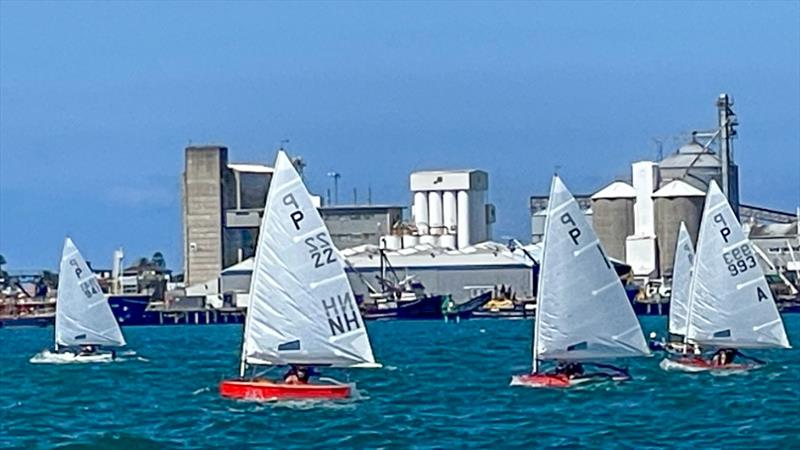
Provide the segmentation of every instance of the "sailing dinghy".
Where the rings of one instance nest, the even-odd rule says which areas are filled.
[[[716,183],[712,180],[707,194],[700,229],[688,301],[686,339],[705,347],[720,349],[713,358],[669,358],[661,361],[661,367],[667,370],[676,370],[692,372],[709,371],[744,371],[762,366],[762,361],[745,357],[736,349],[790,348],[784,326],[773,297],[752,245],[745,235],[727,199]],[[733,359],[737,354],[748,360],[741,363],[732,363]]]
[[[668,338],[664,348],[668,353],[685,354],[691,351],[700,349],[687,340],[688,307],[694,258],[694,248],[689,234],[684,222],[681,222],[676,245],[675,257],[673,266],[670,305],[670,311],[668,321]]]
[[[375,361],[367,332],[345,272],[343,263],[319,214],[303,182],[285,153],[280,150],[268,194],[258,240],[250,291],[250,302],[245,323],[239,375],[238,379],[223,381],[220,386],[221,395],[228,398],[263,400],[284,399],[336,399],[350,397],[352,386],[326,378],[327,384],[292,384],[264,379],[254,375],[246,376],[248,367],[253,372],[257,366],[317,367],[381,367]]]
[[[642,330],[617,274],[607,257],[597,237],[574,198],[559,177],[555,176],[552,182],[546,219],[542,257],[540,268],[533,342],[533,362],[532,373],[512,377],[511,385],[538,387],[566,387],[598,381],[624,381],[631,378],[626,370],[603,364],[589,364],[590,361],[648,355],[649,351]],[[542,363],[558,363],[555,371],[543,372]],[[605,370],[585,374],[583,365]]]
[[[56,306],[55,327],[55,351],[46,350],[30,359],[32,363],[108,362],[115,358],[114,347],[124,347],[126,343],[119,326],[95,276],[71,239],[66,238],[61,258]],[[102,347],[111,348],[111,351],[101,351]]]

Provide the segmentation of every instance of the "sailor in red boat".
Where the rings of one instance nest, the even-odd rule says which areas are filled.
[[[711,360],[711,364],[715,366],[723,366],[727,365],[732,364],[737,354],[738,353],[736,349],[724,348],[719,350],[712,356]]]
[[[582,376],[584,373],[584,369],[582,364],[573,362],[568,363],[560,362],[555,369],[555,374],[560,375],[564,375],[570,379]]]
[[[291,385],[303,385],[308,384],[310,376],[310,371],[306,368],[301,366],[297,366],[291,365],[289,370],[284,376],[284,383]]]

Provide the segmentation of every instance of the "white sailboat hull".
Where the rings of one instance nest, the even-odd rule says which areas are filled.
[[[40,353],[32,357],[29,361],[35,364],[60,364],[83,363],[102,363],[111,362],[114,360],[114,356],[110,353],[98,353],[90,355],[81,355],[80,353],[66,352],[53,352],[49,350],[45,350]]]

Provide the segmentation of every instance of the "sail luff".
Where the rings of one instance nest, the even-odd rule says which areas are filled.
[[[684,222],[681,222],[676,243],[675,259],[673,264],[672,283],[668,329],[670,333],[683,336],[687,335],[688,317],[688,304],[691,285],[694,256],[694,252],[690,236]]]
[[[263,250],[263,246],[260,243],[262,235],[267,232],[267,215],[273,196],[271,190],[269,190],[267,196],[259,230],[259,237],[256,244],[253,267],[250,279],[248,294],[248,304],[242,338],[242,345],[240,357],[239,374],[239,378],[244,378],[247,365],[247,347],[248,335],[251,325],[252,318],[251,309],[256,278],[257,266],[261,260],[260,254]]]
[[[548,198],[548,203],[544,227],[545,232],[543,235],[541,257],[539,263],[539,268],[536,300],[537,298],[537,306],[534,325],[534,333],[532,343],[532,373],[538,373],[538,339],[541,320],[540,307],[542,299],[543,285],[544,259],[546,246],[548,225],[550,218],[551,201],[555,184],[555,177],[551,181],[550,191]]]

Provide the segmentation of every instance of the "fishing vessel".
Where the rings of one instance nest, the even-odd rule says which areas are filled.
[[[71,239],[66,237],[60,264],[55,320],[55,351],[46,350],[30,359],[33,363],[98,362],[105,362],[113,360],[115,356],[114,348],[126,346],[125,339],[95,276]]]
[[[772,294],[751,242],[746,237],[736,216],[727,199],[716,183],[712,181],[706,196],[689,291],[686,333],[687,340],[703,347],[720,349],[712,358],[690,357],[663,359],[660,366],[666,370],[697,371],[736,371],[749,370],[764,365],[762,361],[742,355],[737,349],[789,348],[790,344]],[[738,354],[745,361],[733,364],[732,359]]]
[[[250,291],[250,302],[245,323],[238,379],[224,380],[220,385],[220,395],[230,398],[264,400],[299,399],[337,399],[349,397],[354,386],[328,378],[320,380],[320,384],[303,383],[293,384],[263,378],[255,372],[258,367],[271,366],[352,368],[357,367],[381,367],[375,361],[364,322],[360,314],[340,256],[305,186],[286,154],[280,150],[267,198],[257,245]]]
[[[574,198],[558,176],[553,176],[547,212],[533,338],[532,373],[512,377],[511,385],[562,388],[599,381],[624,381],[630,379],[627,370],[596,362],[601,360],[648,355],[649,351],[642,330],[617,274],[607,257],[597,237]],[[543,366],[547,363],[557,363],[555,370],[545,371]],[[584,372],[584,366],[595,372]]]

